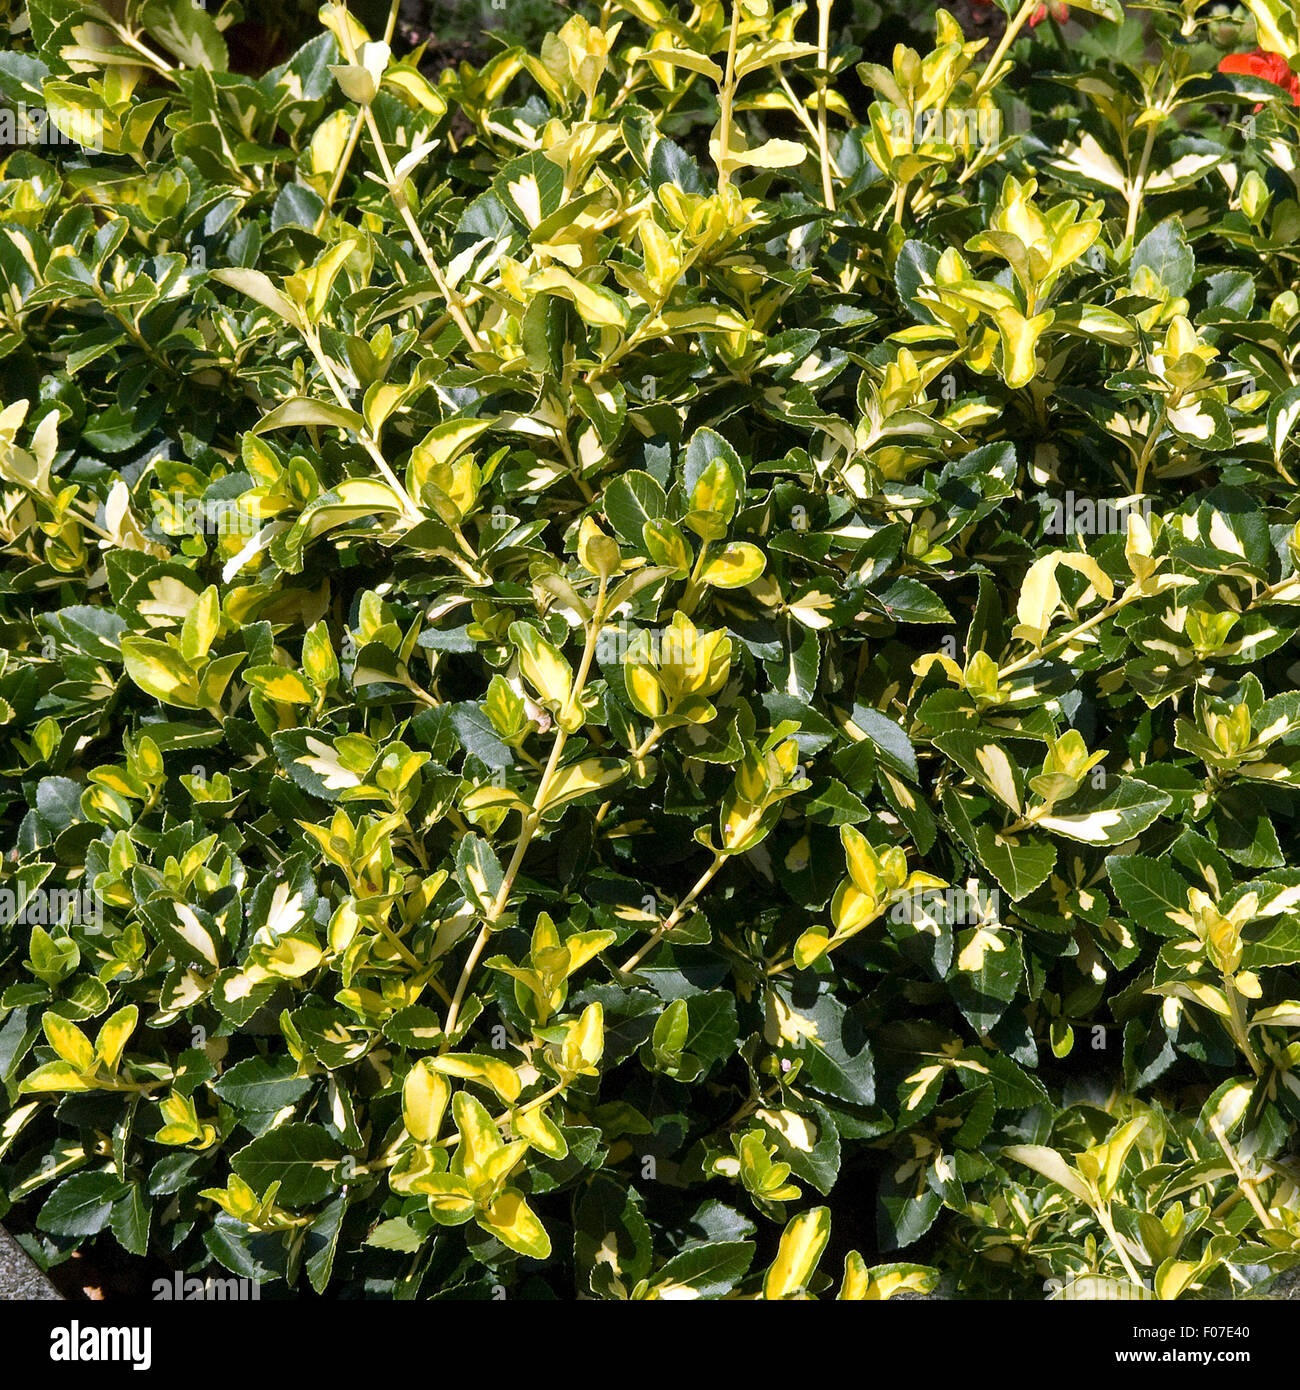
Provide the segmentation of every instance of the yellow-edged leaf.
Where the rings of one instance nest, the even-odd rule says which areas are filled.
[[[139,1011],[136,1005],[127,1005],[115,1012],[101,1026],[95,1042],[95,1051],[98,1057],[111,1071],[116,1070],[126,1044],[137,1025]]]
[[[407,1130],[418,1142],[427,1143],[437,1139],[442,1120],[451,1096],[451,1088],[445,1077],[432,1067],[428,1058],[418,1058],[403,1081],[402,1098],[403,1120]]]
[[[448,1053],[429,1060],[432,1067],[444,1074],[475,1081],[488,1086],[505,1102],[510,1103],[517,1099],[522,1088],[518,1075],[507,1063],[499,1059],[485,1057],[474,1054],[460,1054]]]
[[[480,1224],[497,1236],[504,1244],[518,1253],[538,1259],[546,1259],[551,1253],[552,1247],[550,1239],[540,1221],[519,1192],[514,1189],[505,1189],[479,1217]]]
[[[96,1064],[96,1052],[90,1041],[75,1024],[51,1012],[44,1015],[42,1025],[46,1038],[59,1057],[81,1072],[92,1072]]]
[[[785,1299],[805,1289],[815,1270],[830,1235],[830,1210],[825,1207],[818,1207],[794,1217],[787,1225],[781,1239],[777,1257],[765,1276],[763,1297],[768,1300]]]

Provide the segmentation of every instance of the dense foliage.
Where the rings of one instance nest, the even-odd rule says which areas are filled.
[[[7,105],[49,119],[11,129],[0,185],[0,909],[0,1211],[46,1264],[97,1238],[192,1273],[219,1264],[279,1291],[418,1298],[888,1297],[902,1290],[1032,1298],[1109,1289],[1164,1299],[1264,1292],[1299,1250],[1300,956],[1298,604],[1300,121],[1285,77],[1300,68],[1295,6],[1073,5],[1070,41],[1027,0],[992,46],[938,12],[932,48],[873,64],[831,38],[830,5],[613,0],[541,40],[429,78],[335,3],[293,59],[257,78],[231,72],[224,34],[239,13],[175,0],[32,0],[0,61]]]

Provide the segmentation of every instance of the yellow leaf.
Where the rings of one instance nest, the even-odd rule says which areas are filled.
[[[865,896],[875,898],[879,897],[880,877],[880,860],[874,849],[861,832],[851,825],[843,825],[840,831],[840,838],[846,853],[847,867],[854,882]]]
[[[426,77],[415,69],[404,67],[393,67],[384,74],[383,83],[384,87],[395,87],[409,97],[426,111],[436,117],[446,114],[446,103]]]
[[[403,1083],[402,1098],[403,1118],[406,1129],[416,1141],[427,1143],[436,1140],[446,1108],[451,1098],[451,1089],[444,1077],[432,1068],[428,1058],[419,1058],[412,1066]]]
[[[618,296],[602,288],[585,284],[560,267],[551,267],[530,277],[523,286],[525,294],[529,296],[546,293],[569,299],[575,306],[583,320],[595,326],[623,328],[627,320],[627,307]]]
[[[272,282],[264,273],[250,268],[217,268],[210,272],[210,278],[226,284],[265,307],[290,324],[296,326],[302,325],[301,315],[296,307]]]
[[[760,550],[750,543],[738,542],[727,546],[721,554],[709,561],[702,571],[701,578],[713,587],[728,589],[741,588],[759,577],[765,568],[765,558]]]
[[[846,1255],[843,1280],[836,1300],[855,1301],[865,1300],[871,1283],[871,1277],[864,1260],[860,1253],[855,1250]]]
[[[553,778],[547,790],[547,795],[540,809],[548,810],[564,802],[610,785],[622,777],[627,769],[620,760],[612,758],[591,758],[562,768]]]
[[[766,1274],[764,1282],[764,1298],[768,1300],[784,1299],[804,1290],[813,1274],[830,1235],[830,1213],[827,1207],[817,1207],[790,1220],[782,1236],[776,1260]]]
[[[460,1145],[456,1156],[471,1184],[483,1165],[504,1146],[493,1120],[481,1103],[464,1091],[456,1092],[452,1102],[453,1115],[460,1137]]]
[[[1071,264],[1086,252],[1096,240],[1102,228],[1099,221],[1092,219],[1077,223],[1065,229],[1057,240],[1051,259],[1051,271],[1055,272]]]
[[[1054,573],[1062,557],[1058,551],[1041,557],[1031,565],[1022,582],[1017,605],[1017,616],[1019,623],[1014,635],[1029,641],[1036,647],[1041,645],[1044,636],[1061,601],[1061,593]]]
[[[458,1054],[448,1053],[430,1060],[430,1065],[441,1073],[475,1081],[489,1086],[504,1102],[511,1103],[517,1099],[522,1088],[518,1075],[507,1063],[498,1059],[484,1057],[473,1054]]]
[[[303,675],[288,668],[261,667],[247,670],[244,674],[245,682],[268,698],[280,702],[295,704],[311,703],[315,693]]]
[[[539,1108],[520,1112],[512,1121],[515,1132],[520,1138],[549,1157],[562,1160],[568,1153],[568,1145],[558,1127]]]
[[[98,1057],[111,1071],[116,1069],[126,1044],[138,1023],[138,1008],[134,1005],[128,1005],[115,1012],[100,1028],[95,1045],[95,1051]]]
[[[654,48],[643,52],[639,56],[639,60],[651,63],[684,68],[707,77],[720,87],[725,79],[725,73],[719,65],[703,55],[690,50],[681,50],[669,48]]]
[[[457,418],[440,423],[430,430],[412,452],[410,481],[414,484],[411,490],[417,495],[428,482],[435,480],[434,475],[439,465],[448,466],[472,443],[495,423],[495,419],[471,419]]]
[[[1012,1145],[1003,1150],[1006,1156],[1038,1172],[1060,1186],[1086,1204],[1094,1195],[1082,1178],[1059,1153],[1049,1147],[1040,1145]]]
[[[199,597],[185,618],[182,630],[181,647],[182,656],[190,665],[197,665],[206,658],[220,627],[220,605],[216,587],[210,585]]]
[[[1087,555],[1070,553],[1065,553],[1060,556],[1060,563],[1066,567],[1072,569],[1088,578],[1093,587],[1102,598],[1108,600],[1112,597],[1114,588],[1113,583],[1109,576],[1093,558]]]
[[[548,1234],[521,1194],[516,1189],[507,1189],[495,1198],[479,1219],[481,1225],[488,1229],[513,1251],[538,1259],[546,1259],[551,1253],[552,1245]]]
[[[59,1057],[82,1072],[92,1072],[96,1064],[96,1054],[88,1038],[72,1023],[52,1012],[44,1015],[42,1025],[47,1039]]]
[[[664,692],[654,673],[647,666],[630,663],[625,667],[625,680],[630,699],[639,712],[652,719],[665,713],[666,703]]]
[[[85,1091],[94,1089],[94,1084],[82,1076],[77,1068],[68,1062],[61,1061],[44,1064],[23,1080],[19,1088],[20,1093],[36,1093],[70,1091]]]
[[[808,155],[807,149],[798,142],[781,139],[771,139],[753,148],[729,154],[728,166],[748,166],[762,169],[789,168],[801,164]]]
[[[1003,345],[1003,379],[1012,389],[1026,386],[1037,374],[1035,351],[1039,336],[1053,322],[1054,314],[1050,310],[1027,319],[1015,308],[1005,306],[996,312],[995,319]]]
[[[413,1189],[427,1196],[431,1208],[449,1214],[459,1214],[468,1210],[474,1205],[472,1196],[464,1180],[451,1173],[427,1174],[412,1185]]]
[[[314,323],[320,319],[334,283],[345,262],[359,244],[354,237],[338,243],[325,252],[315,265],[304,273],[304,279],[308,289],[307,308],[310,321]]]
[[[323,958],[323,953],[319,947],[300,938],[284,937],[269,951],[261,957],[262,967],[273,975],[283,978],[299,979],[317,967]]]
[[[793,954],[796,963],[800,969],[806,969],[825,953],[829,945],[829,937],[824,928],[813,927],[806,930],[796,942]]]
[[[519,649],[521,663],[525,675],[544,701],[561,708],[568,702],[572,679],[572,673],[567,661],[530,623],[512,623],[509,630],[511,639]]]
[[[604,1043],[603,1008],[598,1002],[587,1006],[577,1023],[571,1029],[562,1048],[562,1064],[566,1070],[583,1075],[596,1075],[596,1065],[603,1053]]]
[[[337,168],[348,139],[351,120],[346,110],[338,110],[319,124],[313,134],[309,148],[309,158],[312,180],[318,191],[323,193],[328,187],[330,177]]]

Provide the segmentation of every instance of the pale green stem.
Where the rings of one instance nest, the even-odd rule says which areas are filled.
[[[728,168],[730,135],[735,81],[735,63],[738,41],[741,10],[740,0],[733,0],[724,83],[721,95],[721,111],[719,135],[719,190],[731,182]]]
[[[715,852],[715,858],[713,862],[671,914],[651,935],[647,940],[620,968],[620,973],[627,974],[635,970],[649,953],[654,950],[679,923],[683,915],[718,873],[728,856],[720,852]]]
[[[819,80],[817,120],[817,136],[824,200],[827,207],[834,211],[835,203],[829,146],[827,114],[827,96],[829,52],[829,33],[831,0],[818,0],[818,62],[822,75]]]
[[[1026,0],[1008,25],[1001,40],[973,91],[972,98],[978,98],[990,84],[1004,56],[1033,12],[1037,9],[1040,0]]]
[[[512,855],[495,898],[488,910],[457,983],[449,1008],[441,1051],[446,1051],[456,1026],[462,1004],[471,980],[487,941],[504,912],[523,860],[541,822],[541,816],[569,734],[557,725],[556,737],[529,810],[524,816]],[[592,617],[588,625],[583,655],[566,706],[566,713],[578,707],[594,658],[597,638],[605,619],[604,609],[606,581],[602,577]]]

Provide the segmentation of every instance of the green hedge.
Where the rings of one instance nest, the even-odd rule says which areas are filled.
[[[931,49],[859,64],[830,8],[627,0],[432,81],[331,4],[317,38],[258,79],[226,70],[236,7],[36,0],[0,62],[4,101],[21,114],[0,177],[0,852],[0,1212],[47,1266],[98,1240],[191,1274],[217,1263],[278,1293],[435,1298],[888,1297],[904,1289],[980,1297],[1261,1295],[1296,1259],[1295,1121],[1300,1115],[1297,607],[1300,596],[1297,16],[1280,0],[1198,19],[1196,5],[1075,5],[1068,34],[1032,2],[1011,10],[995,52],[940,11]]]

